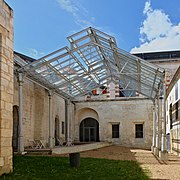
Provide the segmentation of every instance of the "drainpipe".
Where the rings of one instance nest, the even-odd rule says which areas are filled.
[[[24,152],[24,144],[23,129],[23,90],[22,92],[23,84],[23,73],[21,72],[18,73],[18,77],[19,93],[19,117],[18,132],[19,132],[18,135],[18,153],[21,154]]]

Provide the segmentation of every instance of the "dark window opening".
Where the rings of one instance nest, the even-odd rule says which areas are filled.
[[[62,122],[62,134],[64,134],[64,122]]]
[[[59,129],[60,131],[59,126],[59,120],[58,115],[55,119],[55,129],[54,134],[55,142],[55,146],[59,145],[58,138],[59,140]]]
[[[124,89],[120,87],[119,90],[119,97],[125,97],[123,90],[121,89]]]
[[[135,136],[137,138],[143,138],[143,124],[136,124],[135,127],[135,133],[136,131]]]
[[[178,121],[178,108],[179,106],[177,101],[175,105],[175,109],[176,115],[175,114],[176,117],[176,121]]]
[[[170,104],[169,111],[170,123],[170,129],[172,129],[172,104]]]
[[[19,107],[15,105],[14,107],[13,105],[13,131],[12,142],[13,150],[17,150],[18,146],[18,139],[19,125]]]
[[[115,125],[112,125],[112,138],[119,138],[119,124]]]

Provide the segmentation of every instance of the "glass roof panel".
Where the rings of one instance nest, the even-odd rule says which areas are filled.
[[[47,55],[34,62],[23,67],[18,71],[23,71],[31,78],[39,83],[44,85],[67,98],[73,99],[78,96],[83,96],[89,93],[92,89],[100,87],[107,84],[110,80],[114,81],[119,81],[120,87],[127,90],[127,94],[131,95],[130,89],[140,93],[150,98],[154,99],[160,85],[164,80],[164,70],[127,52],[122,50],[117,47],[115,38],[94,28],[88,28],[72,35],[67,38],[70,43],[70,48],[66,47],[62,48]]]

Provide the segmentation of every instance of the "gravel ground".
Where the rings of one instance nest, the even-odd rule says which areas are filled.
[[[118,160],[131,160],[138,161],[141,165],[142,168],[148,170],[149,173],[152,179],[165,180],[169,179],[172,180],[180,180],[180,157],[178,157],[174,155],[169,155],[169,159],[167,163],[162,163],[156,159],[154,155],[151,152],[151,151],[139,149],[134,149],[126,147],[116,146],[109,146],[111,147],[107,147],[90,151],[84,152],[81,153],[81,157],[85,157],[102,158]]]

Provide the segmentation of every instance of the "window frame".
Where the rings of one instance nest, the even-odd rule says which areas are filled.
[[[179,99],[178,94],[178,82],[176,82],[175,87],[175,101],[177,101]]]
[[[135,138],[138,139],[143,139],[144,137],[144,123],[136,123],[135,126]],[[142,130],[138,130],[137,132],[137,126],[138,126],[141,125],[142,126]],[[140,136],[139,134],[140,132]]]
[[[112,124],[112,138],[114,139],[115,138],[119,138],[120,136],[120,132],[119,127],[120,129],[120,124]],[[115,129],[114,131],[113,127],[115,127],[118,126],[116,131]]]

